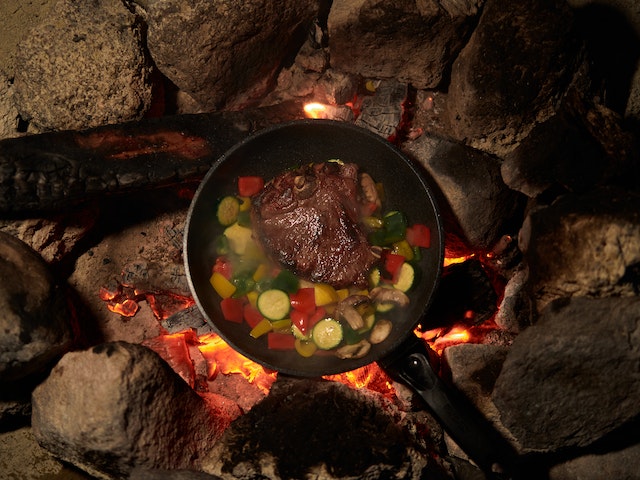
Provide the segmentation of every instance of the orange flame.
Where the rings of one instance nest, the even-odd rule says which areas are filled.
[[[198,348],[207,362],[208,374],[208,379],[214,379],[218,373],[227,374],[240,374],[250,382],[267,394],[277,375],[276,372],[269,371],[235,351],[220,337],[213,333],[200,336]]]
[[[303,108],[306,116],[314,119],[322,118],[327,109],[326,105],[316,102],[314,102],[305,104]]]

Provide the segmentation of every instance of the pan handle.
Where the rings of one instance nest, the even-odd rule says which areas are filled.
[[[452,438],[490,479],[516,479],[515,473],[517,455],[514,449],[506,440],[458,391],[453,389],[443,382],[434,371],[429,360],[434,353],[425,342],[411,334],[403,345],[394,350],[394,354],[378,361],[379,365],[394,379],[410,386],[425,402],[435,417]]]

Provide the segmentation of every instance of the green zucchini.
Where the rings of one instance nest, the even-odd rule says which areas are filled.
[[[227,196],[222,199],[218,205],[217,212],[217,218],[220,224],[224,226],[229,226],[237,221],[240,210],[240,201],[236,197],[232,196]]]
[[[398,273],[398,277],[396,281],[393,285],[396,289],[406,292],[411,288],[414,283],[415,275],[415,271],[413,266],[406,262],[402,264]]]
[[[321,320],[313,327],[312,334],[312,339],[318,348],[324,350],[329,350],[338,346],[341,342],[343,338],[343,329],[341,323],[332,318],[326,318]]]
[[[290,311],[291,306],[289,297],[287,293],[278,289],[271,289],[264,291],[258,296],[257,303],[257,308],[264,317],[270,320],[281,320],[287,317]]]

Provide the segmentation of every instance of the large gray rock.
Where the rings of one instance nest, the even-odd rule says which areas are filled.
[[[537,323],[518,335],[508,354],[494,388],[492,398],[499,411],[502,422],[510,431],[526,451],[556,451],[568,447],[585,447],[636,418],[640,413],[640,375],[637,366],[640,362],[640,329],[637,322],[640,317],[640,297],[594,299],[578,298],[559,300],[549,305]],[[610,445],[616,445],[612,438]]]
[[[527,281],[527,289],[534,302],[535,310],[539,312],[551,301],[557,298],[579,296],[601,297],[610,296],[636,296],[639,282],[637,266],[640,262],[640,195],[633,192],[611,188],[600,188],[583,195],[569,194],[561,197],[548,207],[540,207],[531,211],[525,220],[519,235],[519,245],[528,266],[529,277]]]
[[[48,267],[40,256],[23,242],[8,234],[0,231],[0,276],[2,280],[0,288],[0,347],[0,382],[10,382],[23,379],[31,375],[40,373],[71,346],[73,338],[70,316],[66,304],[65,290],[57,283]]]
[[[238,108],[256,102],[272,85],[285,57],[301,46],[318,11],[318,0],[291,0],[272,2],[257,0],[238,2],[226,0],[196,0],[189,2],[174,0],[150,0],[138,2],[148,25],[148,48],[159,70],[179,88],[191,96],[200,106],[203,111],[213,111],[224,106]]]
[[[440,205],[443,211],[446,224],[448,255],[464,255],[470,251],[489,251],[503,235],[513,233],[521,223],[524,197],[506,186],[502,180],[500,169],[500,161],[495,157],[457,142],[433,135],[424,134],[413,142],[407,142],[404,146],[404,151],[421,163],[432,176],[444,197]]]
[[[31,121],[34,129],[45,130],[80,129],[141,118],[150,107],[151,97],[150,67],[144,53],[143,29],[137,18],[118,0],[98,0],[91,2],[75,2],[71,0],[62,0],[40,24],[36,26],[19,46],[16,55],[15,93],[17,106],[22,117]]]
[[[446,108],[452,135],[486,151],[499,154],[526,136],[535,123],[546,118],[554,112],[554,105],[570,85],[575,74],[581,67],[579,52],[581,45],[571,28],[572,17],[570,9],[560,2],[541,0],[514,2],[510,0],[488,0],[484,5],[477,25],[467,44],[456,59],[452,68]]]
[[[327,23],[329,36],[330,59],[332,67],[367,78],[390,79],[411,84],[417,88],[434,88],[440,85],[453,60],[462,47],[465,39],[472,27],[474,18],[477,14],[479,1],[446,2],[404,1],[401,8],[395,0],[334,0],[332,4]]]
[[[97,346],[85,351],[71,352],[64,356],[52,371],[50,376],[33,393],[32,428],[38,443],[55,456],[78,467],[99,478],[126,478],[135,467],[146,469],[199,469],[201,460],[213,447],[224,430],[241,412],[236,404],[215,394],[198,395],[153,351],[143,346],[121,342],[113,342]]]

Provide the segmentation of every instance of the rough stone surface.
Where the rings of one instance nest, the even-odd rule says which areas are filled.
[[[404,424],[395,420],[399,414],[390,403],[336,382],[328,382],[317,379],[296,379],[283,377],[272,386],[269,396],[232,424],[205,460],[203,470],[227,480],[269,478],[273,480],[295,478],[339,479],[360,478],[398,478],[409,479],[432,478],[448,478],[441,463],[427,452],[434,449],[429,438],[422,438]]]
[[[527,288],[535,303],[535,310],[540,311],[553,299],[572,296],[602,297],[607,296],[637,296],[640,279],[636,268],[640,260],[640,195],[633,192],[611,188],[601,188],[583,195],[569,194],[561,197],[548,207],[542,207],[532,210],[524,222],[519,235],[519,244],[529,269]]]
[[[556,451],[568,447],[586,447],[640,415],[640,375],[637,366],[640,361],[640,297],[595,299],[579,298],[559,300],[549,305],[538,322],[517,336],[508,354],[496,383],[492,398],[499,411],[502,422],[511,432],[526,451]]]
[[[0,73],[0,139],[15,137],[21,135],[18,130],[19,122],[19,113],[14,103],[13,96],[13,88],[9,80]]]
[[[453,60],[462,47],[464,41],[470,30],[480,2],[440,2],[410,1],[401,2],[401,6],[393,0],[341,0],[333,1],[327,22],[331,67],[368,78],[394,79],[402,83],[408,83],[418,88],[433,88],[441,84]]]
[[[524,3],[501,0],[489,0],[484,4],[480,18],[468,42],[453,64],[446,108],[452,135],[458,139],[463,139],[474,147],[497,154],[513,146],[526,135],[533,125],[553,113],[555,102],[566,90],[579,68],[579,46],[571,29],[572,19],[570,8],[555,0],[539,0]]]
[[[502,180],[500,173],[500,163],[497,158],[456,142],[436,136],[426,134],[404,145],[403,149],[425,167],[435,181],[444,197],[440,206],[450,224],[444,227],[449,237],[456,235],[459,241],[448,237],[447,248],[452,255],[468,253],[469,248],[473,251],[489,251],[503,235],[515,232],[521,221],[523,198],[519,193],[509,189]]]
[[[275,3],[258,0],[247,2],[197,0],[190,2],[170,0],[155,0],[144,3],[143,11],[148,27],[148,48],[159,70],[177,86],[198,102],[203,111],[213,111],[223,107],[236,108],[257,102],[274,82],[278,71],[286,57],[301,46],[318,11],[318,0],[289,0]]]
[[[95,0],[91,2],[77,2],[62,0],[40,24],[20,43],[16,55],[15,94],[17,107],[22,117],[30,121],[33,128],[39,130],[81,129],[142,118],[151,104],[150,68],[143,52],[142,28],[135,16],[119,0]]]
[[[99,345],[88,350],[69,353],[62,358],[45,381],[34,390],[32,424],[34,434],[39,444],[55,456],[78,467],[99,478],[126,478],[134,467],[153,469],[198,469],[205,453],[211,450],[219,437],[232,420],[241,414],[236,404],[214,394],[198,395],[154,352],[144,347],[124,342],[113,342]]]
[[[40,256],[25,244],[11,235],[0,233],[0,276],[3,280],[0,290],[0,332],[0,381],[5,382],[20,380],[30,375],[39,373],[71,347],[73,339],[72,328],[66,302],[65,291],[57,282]]]
[[[622,449],[607,452],[591,454],[573,459],[557,464],[550,469],[548,479],[553,480],[596,480],[601,478],[621,480],[636,480],[640,471],[640,444],[620,448]]]

